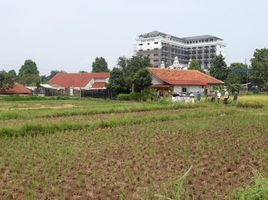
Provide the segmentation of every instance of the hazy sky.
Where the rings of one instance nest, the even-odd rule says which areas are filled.
[[[139,34],[156,30],[183,37],[196,35],[209,34],[223,38],[227,44],[226,53],[227,62],[244,62],[245,58],[250,59],[256,48],[268,47],[268,0],[262,0],[160,0],[41,0],[0,0],[0,70],[19,69],[25,59],[31,59],[36,62],[41,73],[46,75],[52,70],[59,69],[71,72],[76,72],[82,70],[91,70],[91,65],[96,56],[102,56],[106,58],[110,69],[114,67],[119,56],[125,56],[129,57],[133,55],[135,40]]]

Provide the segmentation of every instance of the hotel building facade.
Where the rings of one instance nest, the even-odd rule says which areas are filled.
[[[180,64],[187,67],[190,62],[194,59],[198,61],[204,69],[209,69],[211,65],[213,60],[217,55],[222,54],[224,57],[224,49],[226,45],[221,38],[214,36],[210,35],[206,35],[189,37],[185,37],[181,38],[167,34],[157,31],[152,32],[139,35],[137,40],[136,47],[136,55],[149,56],[152,66],[159,67],[163,61],[166,67],[171,65],[177,56]]]

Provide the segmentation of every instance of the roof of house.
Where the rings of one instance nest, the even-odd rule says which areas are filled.
[[[57,73],[48,83],[54,86],[59,86],[68,88],[69,87],[76,87],[80,88],[84,87],[93,79],[106,79],[110,77],[110,73]]]
[[[95,82],[94,84],[93,82],[92,89],[101,89],[106,87],[107,85],[107,83],[105,82]]]
[[[17,83],[14,83],[13,87],[10,88],[5,90],[0,90],[0,94],[31,94],[32,92],[33,91],[27,88],[21,84]]]
[[[185,70],[171,69],[153,68],[149,68],[149,71],[156,77],[166,83],[172,85],[196,85],[200,86],[213,85],[218,85],[223,84],[225,83],[213,77],[199,71],[195,70]]]

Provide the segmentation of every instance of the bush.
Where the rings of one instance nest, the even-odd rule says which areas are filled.
[[[143,95],[140,93],[133,92],[135,93],[130,93],[130,100],[137,101],[142,101],[143,99]]]
[[[117,96],[117,100],[121,100],[128,101],[130,100],[135,101],[142,101],[153,100],[157,100],[155,91],[151,89],[147,89],[149,90],[145,90],[140,93],[134,92],[135,93],[125,94],[120,94]]]
[[[125,94],[120,94],[117,96],[117,100],[128,101],[132,100],[133,101],[142,101],[144,98],[142,94],[141,93],[137,93],[133,92],[135,93]]]
[[[117,96],[117,100],[125,101],[129,101],[130,99],[130,94],[120,94],[118,95]]]

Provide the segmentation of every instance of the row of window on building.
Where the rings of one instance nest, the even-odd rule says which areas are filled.
[[[204,43],[216,41],[217,40],[211,39],[207,39],[203,40],[199,40],[187,41],[183,42],[186,44],[195,44]],[[155,42],[153,42],[153,44],[159,44],[159,42],[157,41]],[[143,46],[143,43],[139,43],[138,45],[141,46]],[[162,43],[164,42],[160,43],[163,45],[168,44],[166,43]],[[148,45],[152,44],[149,42],[146,44]]]

